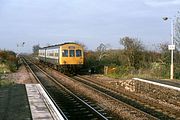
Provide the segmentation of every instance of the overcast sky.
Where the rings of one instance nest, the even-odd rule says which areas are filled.
[[[100,43],[109,44],[111,45],[111,48],[120,48],[119,39],[126,36],[133,37],[140,39],[148,48],[152,48],[160,43],[170,42],[170,21],[163,21],[161,17],[167,16],[172,17],[177,14],[180,9],[180,0],[0,0],[0,48],[3,49],[13,50],[17,50],[17,44],[25,43],[24,47],[19,48],[20,51],[31,52],[33,45],[40,44],[40,46],[45,46],[48,44],[55,44],[72,41],[77,41],[83,43],[91,50],[95,50]]]

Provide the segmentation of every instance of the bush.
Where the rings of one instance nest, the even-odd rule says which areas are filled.
[[[5,87],[13,84],[14,83],[9,80],[0,80],[0,87]]]
[[[132,77],[135,73],[136,75],[136,72],[134,68],[133,67],[123,66],[118,66],[114,65],[112,66],[108,66],[108,72],[107,76],[109,76],[115,78],[126,78],[124,77],[128,78],[126,77]]]
[[[180,65],[175,65],[174,72],[174,78],[176,79],[180,79]]]
[[[8,65],[11,72],[15,72],[17,69],[17,65],[14,63],[9,63]]]
[[[10,51],[0,51],[0,62],[8,66],[8,68],[11,72],[15,72],[17,69],[18,63],[18,59],[16,58],[16,54],[14,52]]]

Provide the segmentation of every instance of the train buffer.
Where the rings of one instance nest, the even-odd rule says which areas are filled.
[[[49,120],[64,120],[63,116],[61,114],[55,106],[54,104],[44,90],[41,86],[40,84],[25,84],[29,103],[32,116],[32,119],[35,120],[42,120],[40,119]]]

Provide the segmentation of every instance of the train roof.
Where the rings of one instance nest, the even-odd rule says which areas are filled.
[[[63,46],[61,45],[70,44],[77,44],[79,43],[71,42],[67,42],[65,43],[53,45],[48,46],[40,48],[41,49],[52,47]]]

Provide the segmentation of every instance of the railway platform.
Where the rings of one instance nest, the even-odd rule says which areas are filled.
[[[64,119],[60,113],[57,109],[54,104],[44,90],[41,86],[40,84],[26,84],[25,87],[26,87],[27,95],[29,103],[32,116],[32,119],[35,120],[64,120]]]
[[[171,81],[163,80],[147,80],[138,78],[134,78],[132,79],[136,80],[146,83],[155,85],[163,87],[174,90],[179,91],[180,91],[180,82],[176,82],[176,83]]]

